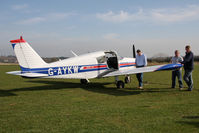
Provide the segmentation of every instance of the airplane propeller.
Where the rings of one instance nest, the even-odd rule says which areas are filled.
[[[133,58],[136,58],[135,46],[133,44]]]

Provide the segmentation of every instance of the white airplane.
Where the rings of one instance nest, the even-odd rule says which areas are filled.
[[[10,41],[15,53],[19,64],[22,71],[18,71],[6,72],[9,74],[18,75],[27,78],[53,78],[76,79],[80,79],[82,84],[87,84],[89,81],[89,79],[106,77],[115,76],[116,84],[117,88],[124,88],[124,84],[130,82],[130,74],[133,74],[147,72],[151,72],[165,70],[173,70],[182,67],[182,64],[169,64],[152,66],[139,68],[136,68],[135,59],[135,48],[133,45],[134,58],[122,58],[118,56],[116,52],[111,50],[105,51],[101,51],[84,54],[79,56],[72,52],[75,56],[70,58],[58,61],[51,63],[46,63],[31,47],[21,36],[20,39]],[[117,79],[121,75],[125,75],[125,83]]]

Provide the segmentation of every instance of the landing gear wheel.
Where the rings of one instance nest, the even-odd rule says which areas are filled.
[[[124,88],[124,84],[125,85],[123,81],[120,80],[116,82],[117,89],[118,88]]]
[[[127,83],[130,83],[131,81],[131,77],[130,76],[126,76],[124,80],[126,84]]]
[[[87,79],[80,79],[81,84],[88,84],[89,83]]]

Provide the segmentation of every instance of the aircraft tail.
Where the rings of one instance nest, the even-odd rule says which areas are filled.
[[[20,66],[23,72],[23,69],[38,68],[44,67],[47,63],[45,62],[44,61],[32,48],[22,37],[21,35],[20,39],[14,40],[12,40],[10,41],[14,50],[16,56]]]

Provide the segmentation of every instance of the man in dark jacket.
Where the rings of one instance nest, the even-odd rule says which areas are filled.
[[[184,79],[186,83],[188,86],[188,91],[192,91],[193,87],[192,70],[193,72],[194,66],[194,55],[191,50],[191,48],[188,44],[185,48],[186,52],[186,54],[184,58],[184,61],[180,63],[184,64],[184,71],[185,69]]]

